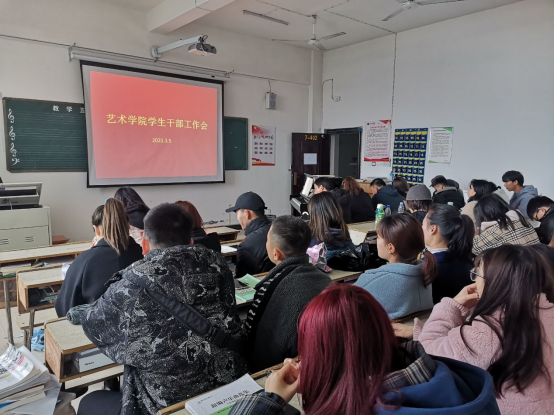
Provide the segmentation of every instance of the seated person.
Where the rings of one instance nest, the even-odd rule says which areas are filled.
[[[407,194],[406,199],[406,207],[410,210],[412,215],[422,224],[425,217],[432,203],[432,198],[430,190],[424,185],[415,185],[410,188]]]
[[[142,249],[128,234],[129,225],[124,206],[120,201],[111,198],[106,201],[105,205],[100,206],[93,212],[92,221],[96,244],[88,250],[80,254],[72,263],[67,271],[64,282],[55,303],[56,312],[59,317],[65,317],[69,309],[75,306],[93,303],[106,291],[105,284],[114,274],[143,258]]]
[[[541,242],[551,247],[554,247],[554,215],[550,215],[542,221],[540,226],[538,230],[538,235]]]
[[[325,192],[319,194],[313,195],[308,205],[308,210],[310,217],[309,224],[312,234],[312,240],[309,247],[312,247],[324,243],[327,249],[327,259],[331,258],[335,253],[350,248],[355,248],[350,237],[349,231],[347,226],[343,219],[341,206],[335,196],[329,192]]]
[[[391,209],[391,213],[397,213],[400,202],[403,202],[403,198],[397,191],[393,185],[386,185],[384,181],[380,178],[376,178],[371,182],[371,186],[373,193],[372,201],[375,208],[377,208],[378,204],[382,204],[386,207],[388,204]]]
[[[343,217],[346,224],[352,223],[351,205],[352,199],[351,195],[346,191],[344,189],[336,188],[332,179],[328,177],[320,177],[315,180],[314,185],[314,194],[318,194],[322,192],[331,192],[337,199],[342,209]]]
[[[161,204],[151,209],[145,218],[145,231],[143,241],[144,259],[114,276],[106,293],[80,315],[84,334],[108,357],[124,367],[123,397],[117,392],[97,391],[83,397],[79,406],[79,414],[155,414],[161,409],[229,383],[246,374],[246,362],[240,354],[229,348],[240,342],[243,331],[236,309],[232,274],[221,255],[200,245],[191,245],[192,218],[177,204]],[[230,347],[222,347],[210,338],[197,332],[189,319],[184,325],[183,310],[188,306],[195,314],[198,321],[209,321],[209,325],[228,340]],[[105,408],[104,404],[114,402],[113,397],[119,394],[118,408]]]
[[[475,283],[465,288],[453,298],[445,298],[437,305],[424,325],[416,319],[415,326],[410,328],[396,324],[395,329],[406,338],[412,332],[414,340],[421,342],[426,352],[435,356],[450,358],[482,368],[492,375],[495,394],[502,414],[526,415],[551,413],[554,408],[554,385],[551,380],[554,369],[554,325],[554,307],[548,299],[553,289],[551,269],[535,248],[509,245],[487,250],[477,258],[472,276]]]
[[[511,210],[519,210],[526,218],[527,214],[527,205],[532,198],[538,196],[538,190],[532,185],[528,185],[524,186],[524,177],[519,171],[508,171],[502,176],[502,180],[506,189],[514,192],[510,200],[509,205]]]
[[[136,242],[137,244],[141,244],[144,227],[144,218],[149,210],[149,209],[142,199],[134,189],[130,187],[122,187],[117,190],[113,198],[120,201],[124,204],[129,219],[130,227],[130,234]]]
[[[462,214],[454,207],[442,204],[433,204],[430,209],[423,223],[423,231],[426,245],[437,261],[437,273],[432,285],[433,303],[437,304],[444,297],[454,297],[466,286],[471,284],[470,271],[473,267],[472,247],[474,234],[474,223],[468,216]]]
[[[265,391],[244,397],[235,403],[229,414],[279,415],[290,414],[286,405],[297,393],[301,398],[302,414],[341,415],[396,414],[440,414],[447,415],[466,414],[475,415],[500,414],[493,390],[492,378],[485,370],[453,360],[429,356],[418,342],[398,343],[385,310],[369,293],[352,285],[341,284],[332,286],[321,293],[308,305],[300,320],[298,332],[298,349],[301,359],[301,364],[287,359],[283,368],[272,373],[265,382]],[[549,412],[543,407],[543,413]]]
[[[553,213],[554,213],[554,201],[546,196],[538,196],[529,200],[527,207],[527,217],[535,221],[541,222]]]
[[[299,218],[290,216],[281,216],[274,220],[268,234],[267,245],[270,260],[276,265],[256,287],[257,291],[245,321],[248,337],[247,347],[248,351],[247,356],[251,373],[282,363],[286,357],[297,357],[297,324],[299,316],[308,303],[332,282],[330,277],[312,265],[306,252],[311,240],[311,231],[306,222]]]
[[[509,201],[506,194],[502,189],[492,182],[485,180],[474,179],[470,182],[470,186],[468,192],[468,200],[467,204],[463,207],[461,213],[470,217],[475,225],[476,223],[474,209],[477,203],[483,196],[494,193],[503,198],[508,203]]]
[[[239,196],[234,207],[226,209],[226,212],[235,212],[239,223],[245,232],[245,238],[238,247],[237,252],[236,268],[235,277],[240,278],[247,274],[252,275],[267,272],[273,268],[274,264],[269,260],[265,245],[267,240],[267,236],[272,222],[265,215],[265,204],[260,196],[252,192],[248,192]]]
[[[431,284],[436,274],[436,260],[433,254],[425,251],[424,261],[419,261],[418,256],[426,249],[422,227],[414,217],[407,213],[403,213],[385,217],[379,222],[377,230],[377,245],[379,257],[390,262],[376,269],[368,270],[360,276],[355,285],[360,287],[372,294],[388,313],[391,319],[395,319],[421,311],[433,308],[432,288]]]
[[[193,224],[192,237],[194,244],[201,244],[208,248],[220,253],[221,253],[221,243],[219,237],[219,235],[215,232],[207,234],[203,228],[203,221],[200,215],[195,206],[191,203],[187,201],[182,201],[180,200],[175,203],[184,208],[187,213],[191,216],[193,220]]]
[[[393,187],[394,187],[404,200],[405,200],[408,192],[410,188],[410,186],[406,180],[406,179],[401,176],[396,176],[392,182]]]
[[[450,203],[458,209],[460,210],[464,207],[465,203],[463,194],[457,188],[453,186],[449,186],[447,179],[444,176],[440,175],[433,178],[431,183],[431,187],[435,189],[433,196],[433,202],[436,203],[446,204]]]
[[[371,221],[375,220],[375,209],[373,205],[371,197],[362,189],[356,179],[350,176],[343,179],[342,188],[350,195],[351,201],[350,199],[351,219],[352,223]]]
[[[516,245],[531,245],[540,243],[536,232],[519,211],[511,210],[507,203],[498,196],[494,194],[489,194],[480,199],[474,210],[479,234],[474,237],[473,244],[473,253],[477,255],[488,249],[507,244]]]

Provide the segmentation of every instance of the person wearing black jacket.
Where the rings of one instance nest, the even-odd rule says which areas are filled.
[[[346,191],[344,189],[336,188],[333,180],[328,177],[318,177],[314,182],[314,194],[318,194],[322,192],[330,192],[335,196],[339,203],[342,209],[343,217],[345,223],[347,224],[352,223],[351,204],[352,199],[350,194]]]
[[[270,259],[276,266],[256,287],[256,293],[244,324],[247,332],[247,356],[250,372],[256,372],[280,363],[287,357],[294,357],[298,355],[297,344],[298,340],[297,325],[298,319],[306,305],[332,282],[327,275],[312,265],[306,251],[311,241],[311,231],[308,225],[300,218],[289,216],[280,216],[273,222],[267,238],[267,249]]]
[[[240,278],[247,274],[257,274],[267,272],[273,268],[274,264],[269,260],[267,251],[265,246],[267,239],[267,235],[271,226],[271,222],[265,215],[265,204],[262,198],[258,195],[252,192],[248,192],[239,196],[234,207],[226,209],[226,212],[235,212],[240,225],[245,232],[245,238],[240,244],[237,250],[237,254],[235,278]]]
[[[391,213],[397,213],[400,202],[403,202],[403,198],[398,192],[392,185],[386,185],[384,181],[379,178],[375,178],[371,183],[371,187],[374,194],[372,200],[374,208],[379,204],[383,204],[385,207],[389,205],[391,209]]]
[[[443,176],[440,175],[433,178],[431,183],[431,187],[435,189],[433,196],[433,202],[440,204],[446,204],[450,203],[454,206],[460,211],[465,205],[464,195],[454,186],[450,186],[448,180]]]
[[[97,208],[94,213],[92,219],[93,226],[98,240],[92,248],[82,253],[73,261],[66,274],[64,282],[55,303],[56,314],[60,317],[64,317],[70,308],[80,305],[94,303],[106,290],[105,284],[114,274],[143,258],[141,247],[125,232],[129,227],[123,203],[114,199],[109,199],[106,204]]]
[[[218,234],[214,232],[207,234],[203,227],[203,221],[196,207],[191,202],[179,200],[175,203],[184,208],[187,213],[192,217],[193,221],[192,237],[194,244],[200,244],[221,254],[221,243]]]
[[[375,208],[370,197],[360,186],[356,179],[350,176],[343,179],[342,187],[346,192],[350,194],[351,200],[350,202],[351,216],[352,223],[371,221],[375,220]]]

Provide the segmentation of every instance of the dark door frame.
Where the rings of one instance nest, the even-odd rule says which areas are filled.
[[[327,129],[323,130],[325,134],[329,134],[330,136],[334,135],[350,133],[359,133],[359,147],[360,151],[359,155],[358,172],[358,179],[361,175],[361,165],[363,160],[362,153],[363,147],[362,149],[363,143],[363,127],[353,127],[351,128]],[[330,162],[333,163],[333,161]],[[334,165],[333,168],[334,170]]]

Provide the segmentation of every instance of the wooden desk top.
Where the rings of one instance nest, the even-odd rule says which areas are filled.
[[[191,415],[185,408],[185,404],[190,400],[195,399],[193,398],[168,407],[158,412],[158,414],[163,415]],[[283,367],[283,363],[277,365],[250,375],[257,383],[261,388],[265,388],[265,383],[267,378],[266,374],[271,371],[276,371]],[[301,412],[302,411],[298,395],[295,395],[289,404]],[[208,391],[203,394],[209,393]]]
[[[239,232],[240,231],[229,227],[222,226],[218,226],[216,227],[212,227],[204,228],[207,234],[208,233],[216,233],[219,235],[238,234]]]
[[[346,280],[352,278],[356,278],[360,276],[364,271],[356,272],[336,270],[334,268],[328,275],[333,282],[338,282]],[[237,307],[241,308],[249,306],[253,301],[244,301],[236,297],[236,303]],[[263,273],[253,276],[260,279],[260,280],[264,278],[268,273]]]
[[[66,318],[61,318],[61,319],[45,323],[45,331],[49,332],[53,339],[59,346],[62,354],[66,355],[71,353],[93,348],[96,347],[88,338],[85,334],[81,325],[73,325],[69,323]]]
[[[375,221],[370,221],[368,222],[356,223],[352,224],[348,224],[348,228],[352,230],[360,231],[368,233],[375,233],[376,231]]]
[[[17,276],[18,278],[18,283],[28,288],[38,287],[62,283],[64,279],[62,272],[62,265],[57,265],[53,266],[43,267],[18,272]]]
[[[91,241],[84,242],[72,243],[24,249],[15,250],[0,252],[0,264],[4,264],[29,260],[57,257],[68,255],[74,255],[79,254],[91,248]]]

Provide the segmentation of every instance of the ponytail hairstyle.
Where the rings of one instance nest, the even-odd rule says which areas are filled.
[[[426,249],[422,226],[416,218],[406,212],[385,217],[379,222],[377,233],[384,240],[386,244],[392,244],[395,248],[397,255],[402,262],[408,264],[415,264],[419,257]],[[436,275],[437,267],[437,263],[434,255],[429,252],[425,252],[423,258],[422,277],[425,288],[431,284]]]
[[[128,248],[130,239],[129,234],[130,227],[127,214],[123,203],[113,198],[109,198],[106,202],[104,206],[102,225],[104,239],[119,254]]]
[[[428,212],[427,217],[430,225],[436,225],[441,235],[446,242],[449,250],[454,256],[460,260],[472,260],[472,254],[473,240],[475,231],[473,222],[469,216],[460,214],[456,207],[444,204],[433,204]]]
[[[483,275],[486,282],[482,295],[469,320],[463,323],[460,329],[463,343],[467,346],[464,336],[464,326],[471,325],[476,321],[485,323],[496,335],[500,342],[497,356],[487,369],[492,377],[496,397],[501,398],[505,391],[513,387],[521,393],[533,383],[537,377],[544,376],[550,384],[551,377],[544,363],[545,352],[543,348],[544,329],[539,317],[540,309],[540,299],[542,295],[552,293],[552,280],[551,269],[538,251],[530,246],[505,245],[484,251],[475,259],[475,266],[482,264]],[[547,347],[546,356],[550,356],[550,347]]]
[[[492,182],[485,180],[473,179],[470,183],[470,187],[472,187],[476,194],[468,199],[468,202],[479,201],[483,196],[494,193],[497,190],[501,188]]]

